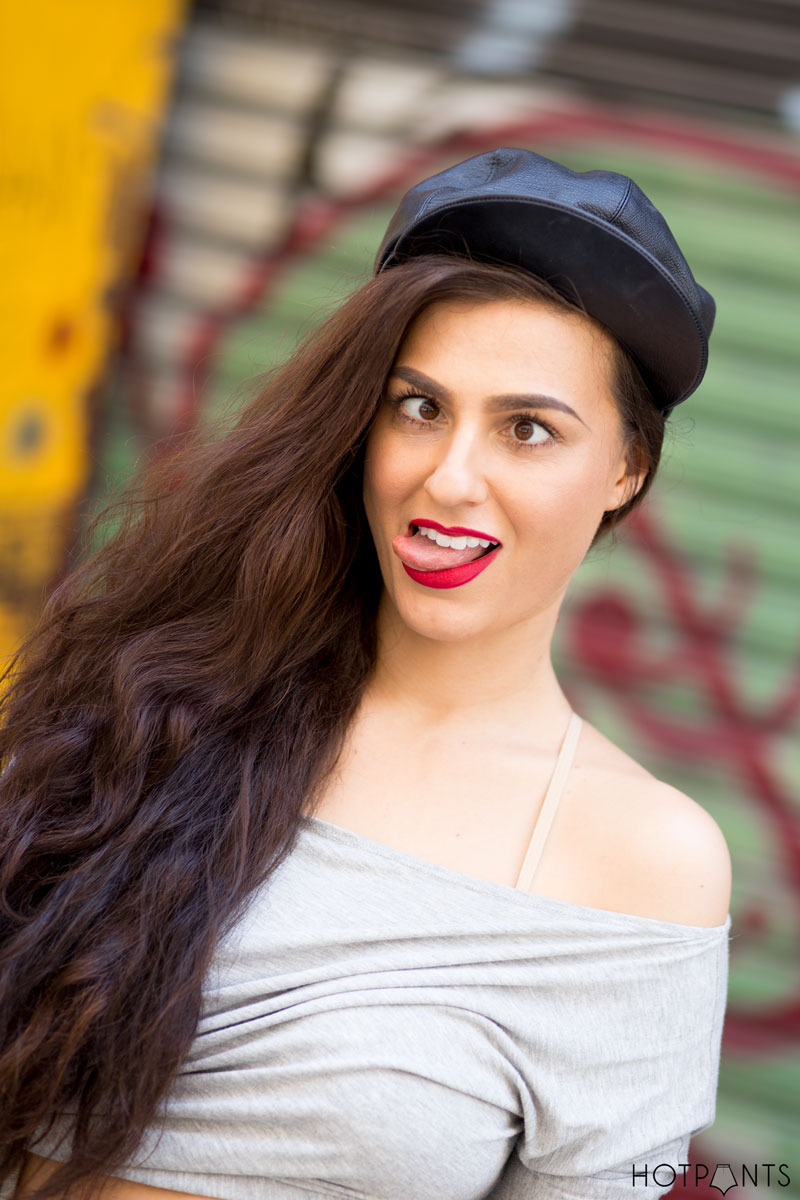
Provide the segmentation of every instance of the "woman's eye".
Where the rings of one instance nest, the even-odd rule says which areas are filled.
[[[542,441],[546,441],[551,435],[549,430],[538,422],[528,418],[517,419],[514,424],[514,429],[519,432],[515,436],[519,441],[531,444]]]
[[[427,397],[414,395],[401,397],[399,401],[399,408],[409,417],[429,421],[435,418],[437,405]]]

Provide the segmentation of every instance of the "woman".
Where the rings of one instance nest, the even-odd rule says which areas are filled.
[[[572,711],[550,664],[550,644],[567,583],[587,551],[640,501],[654,479],[667,414],[701,382],[714,310],[659,215],[632,181],[606,171],[577,174],[526,150],[504,149],[460,163],[408,192],[386,234],[372,279],[302,346],[224,438],[152,468],[129,520],[100,553],[57,588],[9,683],[1,739],[4,1042],[0,1066],[6,1177],[19,1196],[59,1195],[88,1182],[116,1200],[151,1200],[157,1193],[268,1200],[314,1194],[407,1199],[625,1196],[636,1181],[661,1195],[681,1172],[691,1134],[713,1123],[726,984],[731,862],[720,829],[700,805],[652,775]]]

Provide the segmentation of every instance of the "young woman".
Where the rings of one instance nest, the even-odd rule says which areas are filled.
[[[568,582],[587,552],[646,495],[658,463],[666,415],[700,383],[714,311],[659,215],[632,181],[610,172],[576,173],[526,150],[506,149],[458,164],[407,193],[379,251],[375,274],[275,375],[226,436],[152,468],[111,542],[56,589],[8,679],[0,738],[3,1034],[0,1082],[6,1196],[73,1195],[86,1185],[115,1200],[183,1194],[241,1200],[333,1195],[371,1200],[620,1198],[637,1184],[662,1195],[683,1172],[690,1135],[713,1123],[727,975],[731,859],[719,828],[699,803],[656,778],[572,711],[550,664],[551,641]]]

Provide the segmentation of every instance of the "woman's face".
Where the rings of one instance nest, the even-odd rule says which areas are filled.
[[[611,390],[612,339],[583,315],[558,312],[536,301],[494,300],[486,302],[449,301],[433,304],[412,323],[399,350],[366,444],[363,499],[389,599],[403,623],[422,635],[447,641],[475,637],[537,620],[549,610],[554,621],[567,584],[588,549],[604,511],[617,507],[635,490],[627,474],[619,416]],[[456,544],[441,546],[417,527],[449,531]],[[474,544],[476,535],[500,544],[498,549]],[[482,568],[463,564],[487,556]]]

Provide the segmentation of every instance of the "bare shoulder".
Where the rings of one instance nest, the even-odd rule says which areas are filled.
[[[638,800],[647,810],[647,827],[638,831],[646,850],[650,895],[661,911],[671,914],[666,919],[691,925],[714,926],[724,923],[730,906],[732,881],[732,867],[729,849],[721,828],[708,811],[692,798],[668,783],[653,778],[638,794]]]
[[[593,727],[586,724],[580,769],[575,772],[576,809],[589,824],[607,870],[613,863],[617,869],[617,906],[626,905],[625,910],[667,921],[700,926],[721,926],[730,910],[732,870],[729,848],[720,826],[702,804],[669,783],[659,779]]]

